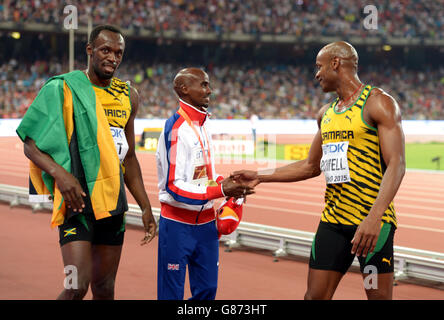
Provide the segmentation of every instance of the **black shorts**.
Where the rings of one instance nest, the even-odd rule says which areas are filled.
[[[124,214],[120,214],[98,220],[92,217],[80,213],[66,220],[63,224],[59,226],[59,242],[61,246],[69,242],[76,241],[88,241],[96,245],[123,245],[125,226],[125,218]]]
[[[334,224],[321,221],[313,241],[310,258],[309,267],[313,269],[331,270],[340,272],[345,274],[353,262],[355,255],[350,253],[353,245],[351,242],[357,229],[357,226]],[[388,223],[384,223],[381,229],[375,249],[373,253],[368,253],[366,257],[358,257],[360,265],[360,269],[362,273],[369,273],[370,268],[365,267],[372,266],[376,267],[378,273],[391,273],[394,271],[393,250],[393,243],[395,227]]]

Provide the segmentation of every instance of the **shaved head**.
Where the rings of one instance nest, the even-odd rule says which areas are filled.
[[[339,41],[330,43],[323,47],[319,52],[316,58],[316,65],[317,71],[315,77],[319,82],[324,92],[338,91],[338,87],[344,86],[342,84],[352,82],[356,84],[356,83],[360,82],[358,75],[358,53],[352,45],[344,41]],[[346,93],[337,93],[341,96]]]
[[[179,98],[192,105],[203,110],[207,108],[210,101],[211,92],[209,78],[206,72],[198,68],[185,68],[178,72],[173,81],[174,89]]]
[[[357,70],[358,62],[358,53],[352,45],[347,42],[343,41],[337,41],[339,42],[334,42],[327,45],[322,48],[319,52],[318,56],[325,55],[331,59],[337,58],[341,59],[341,64],[346,67],[351,67]]]
[[[177,93],[180,98],[183,94],[182,89],[185,85],[187,87],[191,85],[193,81],[197,81],[203,76],[206,74],[204,71],[198,68],[185,68],[178,72],[174,79],[173,83],[175,92]]]

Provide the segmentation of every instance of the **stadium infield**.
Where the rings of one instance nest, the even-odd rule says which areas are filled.
[[[50,214],[32,214],[30,209],[16,208],[11,209],[3,203],[0,218],[0,249],[4,257],[0,270],[0,299],[54,299],[62,289],[64,273],[56,231],[49,228]],[[251,250],[226,252],[220,247],[220,282],[217,299],[302,299],[306,288],[307,263],[283,259],[275,263],[270,253]],[[444,202],[438,190],[444,190],[443,173],[418,171],[408,171],[395,199],[399,223],[395,238],[395,245],[441,252],[444,239],[444,218],[441,213]],[[324,182],[322,176],[304,182],[289,184],[270,184],[258,186],[256,193],[248,199],[244,213],[244,221],[314,232],[319,221],[323,202]],[[142,230],[128,226],[116,287],[116,299],[156,299],[157,238],[148,246],[142,247],[138,244],[143,235]],[[28,183],[28,161],[23,154],[23,146],[20,140],[15,138],[0,138],[0,145],[5,152],[0,154],[0,183],[26,187]],[[157,180],[154,155],[149,153],[138,153],[145,184],[153,207],[158,207],[157,190]],[[394,299],[442,299],[442,290],[404,283],[400,283],[394,290]],[[335,294],[334,299],[365,299],[362,278],[358,273],[349,273],[344,278]],[[259,168],[269,165],[265,163],[223,163],[215,165],[219,173],[225,175],[239,168]],[[189,298],[189,291],[187,286],[185,298]],[[136,202],[129,195],[130,204]]]

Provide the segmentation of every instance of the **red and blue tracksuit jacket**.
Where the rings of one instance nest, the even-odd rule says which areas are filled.
[[[217,287],[218,259],[218,236],[215,224],[215,211],[213,207],[213,199],[224,197],[221,182],[223,178],[215,173],[214,160],[214,154],[211,149],[211,135],[208,131],[208,114],[199,110],[186,102],[179,100],[180,107],[176,113],[167,120],[159,139],[156,157],[158,178],[159,198],[161,205],[161,216],[159,225],[158,282],[158,299],[183,299],[183,288],[186,266],[188,265],[192,295],[192,299],[214,299]]]

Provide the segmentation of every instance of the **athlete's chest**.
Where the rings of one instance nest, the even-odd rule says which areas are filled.
[[[188,124],[184,123],[180,129],[178,134],[180,135],[180,140],[183,146],[182,147],[183,152],[185,152],[189,161],[194,164],[202,164],[206,161],[208,161],[211,154],[211,149],[209,137],[205,127],[203,126],[195,126],[193,130]]]
[[[353,141],[359,139],[364,133],[363,120],[362,122],[360,111],[352,107],[343,112],[339,113],[334,110],[334,106],[332,106],[326,112],[321,122],[321,135],[323,144],[332,142],[345,141]]]
[[[131,106],[130,102],[129,95],[126,90],[118,88],[108,87],[110,88],[94,88],[96,95],[101,104],[105,114],[111,126],[116,126],[121,128],[125,127],[127,123],[131,113]]]
[[[205,126],[196,126],[192,127],[186,123],[184,123],[179,132],[181,140],[184,145],[183,148],[187,155],[188,162],[186,168],[187,174],[191,182],[196,185],[207,184],[209,177],[211,178],[212,174],[211,164],[212,158],[210,140],[207,130]]]
[[[129,148],[125,133],[125,128],[130,116],[131,111],[131,107],[128,88],[126,84],[119,85],[114,79],[110,86],[105,88],[94,87],[97,103],[100,103],[110,127],[111,133],[120,162],[123,162]]]

